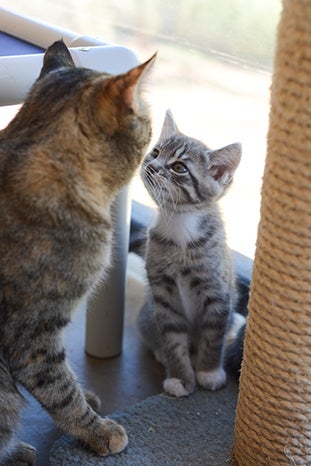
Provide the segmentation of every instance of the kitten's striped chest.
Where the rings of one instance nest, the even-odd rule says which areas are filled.
[[[160,282],[164,283],[161,278],[165,272],[166,276],[171,278],[175,284],[173,293],[177,293],[179,299],[182,305],[183,310],[188,320],[191,321],[198,305],[198,299],[194,299],[191,287],[191,270],[198,265],[198,260],[194,259],[195,255],[194,249],[188,246],[200,238],[203,233],[201,228],[202,220],[202,215],[188,213],[176,215],[170,219],[159,216],[150,232],[150,254],[147,260],[147,267],[151,272],[153,277],[155,272],[160,278]],[[204,263],[206,257],[200,257],[200,262]]]
[[[167,282],[172,282],[176,285],[171,289],[171,300],[175,294],[189,322],[193,320],[200,310],[208,292],[209,284],[218,282],[220,280],[222,266],[221,259],[224,255],[224,245],[223,230],[219,224],[220,218],[217,211],[211,211],[208,215],[195,213],[179,214],[168,220],[160,214],[150,231],[149,252],[146,263],[150,274],[149,278],[152,284],[154,279],[165,288]]]

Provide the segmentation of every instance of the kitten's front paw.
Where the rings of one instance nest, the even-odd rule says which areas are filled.
[[[166,378],[163,385],[165,392],[172,396],[179,397],[184,397],[189,395],[194,389],[194,384],[190,383],[189,384],[185,384],[181,379],[175,378]]]
[[[222,367],[221,367],[211,371],[198,371],[196,374],[196,378],[199,385],[206,389],[214,391],[219,389],[225,385],[226,384],[226,380],[227,378],[226,373]]]
[[[107,419],[100,419],[100,422],[89,436],[86,442],[98,455],[102,456],[106,456],[110,454],[114,454],[119,453],[124,450],[128,443],[128,438],[124,428],[118,424],[114,421],[106,418]]]

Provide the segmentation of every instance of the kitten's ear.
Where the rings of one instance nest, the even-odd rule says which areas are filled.
[[[123,74],[107,78],[106,75],[99,84],[93,96],[92,109],[96,121],[99,126],[105,126],[106,133],[112,135],[119,127],[126,116],[133,114],[139,114],[142,105],[141,92],[147,77],[155,61],[156,55],[155,53],[149,60]]]
[[[44,55],[43,64],[40,75],[39,74],[39,79],[46,75],[48,73],[59,68],[66,67],[75,67],[73,60],[69,51],[62,39],[53,43],[46,51]]]
[[[224,185],[229,185],[231,182],[234,174],[240,162],[241,158],[242,151],[242,147],[240,143],[234,143],[217,150],[213,151],[210,155],[210,172],[213,178],[221,184]]]
[[[179,131],[175,121],[173,117],[173,115],[170,109],[169,108],[166,112],[165,118],[163,124],[161,132],[159,139],[160,142],[169,136],[176,133],[179,133]]]

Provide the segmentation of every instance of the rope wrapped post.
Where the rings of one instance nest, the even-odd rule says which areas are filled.
[[[261,217],[259,226],[249,307],[249,316],[245,342],[244,360],[241,373],[240,388],[236,419],[233,457],[238,466],[252,466],[311,465],[311,0],[283,0],[283,9],[278,31],[271,96],[270,124],[268,134],[268,150],[262,190]]]

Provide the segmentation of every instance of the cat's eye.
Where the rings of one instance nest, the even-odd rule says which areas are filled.
[[[150,153],[150,156],[153,158],[157,158],[157,156],[158,156],[160,152],[159,149],[155,148],[154,147]]]
[[[182,162],[176,162],[171,165],[171,169],[176,173],[179,174],[183,174],[188,172],[187,166]]]

